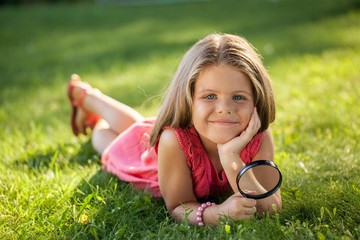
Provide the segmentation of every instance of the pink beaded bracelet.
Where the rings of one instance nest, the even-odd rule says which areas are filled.
[[[208,207],[210,206],[217,205],[214,203],[208,202],[206,203],[202,203],[198,208],[197,217],[198,225],[200,226],[204,226],[203,215],[204,210]]]

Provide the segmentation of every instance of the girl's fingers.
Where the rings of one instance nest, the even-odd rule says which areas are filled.
[[[257,192],[253,190],[249,190],[246,189],[243,191],[247,194],[251,195],[255,195],[256,193]]]
[[[255,107],[251,116],[249,122],[248,126],[246,130],[250,134],[256,133],[259,129],[261,125],[260,119],[257,113],[256,107]]]
[[[256,107],[255,107],[252,115],[254,127],[256,129],[260,128],[261,124],[260,119],[258,115]]]
[[[237,197],[242,199],[240,199],[242,205],[247,208],[251,208],[255,207],[256,203],[256,200],[244,197],[244,196],[239,192],[238,192],[233,195]],[[250,193],[254,192],[255,193],[257,192],[251,191],[247,191]]]
[[[245,211],[245,215],[251,215],[255,214],[257,210],[256,207],[252,207],[250,208],[246,208]]]
[[[256,200],[247,198],[244,198],[243,202],[243,206],[246,207],[251,208],[256,206]]]

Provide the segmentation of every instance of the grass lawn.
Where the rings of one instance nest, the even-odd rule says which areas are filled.
[[[0,8],[0,239],[247,239],[360,239],[360,147],[359,143],[360,129],[360,3],[354,0],[339,1],[333,0],[304,1],[282,0],[237,0],[180,2],[170,4],[136,5],[107,4],[101,5],[37,5]],[[174,221],[168,216],[163,202],[132,190],[129,185],[102,171],[99,157],[94,151],[87,137],[74,138],[69,127],[70,108],[66,96],[66,87],[69,76],[75,72],[88,82],[117,99],[134,107],[146,116],[156,115],[159,104],[159,95],[172,76],[183,53],[200,38],[211,32],[226,32],[245,36],[261,53],[273,79],[277,105],[277,120],[272,126],[276,148],[275,159],[284,174],[282,191],[283,207],[281,214],[257,220],[235,222],[225,218],[221,226],[201,228]],[[225,225],[230,225],[230,231],[225,231]]]

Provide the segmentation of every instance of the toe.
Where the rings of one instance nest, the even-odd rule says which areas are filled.
[[[79,75],[77,74],[72,74],[71,77],[71,81],[74,81],[72,80],[77,81],[81,81],[81,79]]]

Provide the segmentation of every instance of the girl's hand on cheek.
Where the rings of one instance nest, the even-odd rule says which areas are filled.
[[[254,108],[253,112],[250,118],[247,128],[243,131],[241,133],[239,136],[232,139],[228,142],[223,144],[218,144],[218,148],[219,154],[230,154],[239,155],[242,150],[251,140],[257,133],[260,129],[261,125],[260,119],[257,113],[256,108]]]
[[[240,138],[243,138],[247,143],[256,135],[259,130],[261,126],[261,122],[257,112],[257,110],[258,109],[254,108],[253,112],[249,121],[247,128],[240,134]]]

